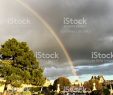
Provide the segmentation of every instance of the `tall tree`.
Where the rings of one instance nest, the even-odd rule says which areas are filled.
[[[0,53],[1,55],[1,59],[2,61],[0,63],[0,76],[6,80],[5,84],[4,93],[6,89],[7,91],[7,85],[10,84],[15,87],[18,87],[22,85],[20,84],[30,84],[34,85],[39,86],[43,85],[45,81],[45,77],[43,75],[43,70],[40,66],[39,63],[34,55],[33,51],[29,48],[26,42],[20,42],[18,41],[14,38],[7,40],[3,45],[1,45]]]
[[[60,84],[60,90],[63,90],[65,86],[70,86],[71,84],[70,80],[68,78],[64,77],[59,77],[59,78],[55,80],[53,85],[55,90],[57,89],[57,85]]]

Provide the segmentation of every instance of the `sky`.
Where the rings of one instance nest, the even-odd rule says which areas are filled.
[[[73,67],[77,75],[73,75],[73,74],[67,59],[62,49],[59,44],[56,40],[54,36],[50,33],[46,26],[37,18],[30,11],[15,0],[0,0],[0,44],[2,44],[7,40],[14,37],[20,41],[24,41],[27,42],[30,47],[34,52],[34,53],[39,52],[51,54],[56,52],[59,56],[59,58],[47,59],[38,58],[42,67],[44,68],[44,73],[47,78],[52,80],[57,78],[60,76],[65,76],[71,79],[71,80],[75,80],[79,78],[81,81],[85,81],[90,79],[92,75],[103,75],[107,79],[113,79],[113,63],[112,59],[104,59],[98,60],[92,59],[92,52],[96,52],[107,53],[113,52],[113,10],[112,12],[113,6],[113,1],[111,0],[20,0],[26,4],[40,16],[54,31],[57,35],[65,47],[71,59],[72,59]],[[86,25],[82,24],[77,25],[79,24],[74,25],[70,24],[66,25],[64,23],[64,18],[69,18],[77,20],[83,19],[84,18],[85,19],[87,23]],[[20,23],[15,21],[26,21]]]

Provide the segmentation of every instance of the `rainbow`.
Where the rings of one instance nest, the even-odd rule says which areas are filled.
[[[50,32],[51,33],[58,43],[63,51],[67,59],[69,64],[72,71],[72,74],[75,76],[77,76],[77,72],[76,74],[73,64],[73,63],[66,49],[60,39],[55,32],[45,20],[34,10],[27,4],[25,3],[21,0],[16,0],[16,1],[28,10],[39,20],[40,20],[41,23],[45,26],[49,33]]]

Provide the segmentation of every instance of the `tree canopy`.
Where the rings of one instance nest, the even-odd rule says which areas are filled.
[[[18,87],[22,85],[20,84],[30,84],[34,85],[39,86],[43,85],[45,81],[45,77],[43,75],[43,70],[40,66],[40,65],[35,56],[33,52],[28,46],[26,42],[20,42],[18,41],[14,38],[7,40],[2,46],[1,44],[0,53],[1,57],[0,66],[0,76],[6,80],[5,84],[10,84],[15,87]]]
[[[64,86],[70,86],[71,84],[70,80],[68,78],[64,77],[59,77],[59,78],[55,80],[53,85],[55,90],[56,88],[57,90],[57,84],[60,84],[60,89],[63,90],[64,88]]]
[[[103,89],[103,87],[101,83],[100,84],[98,79],[92,79],[84,83],[84,87],[87,88],[89,88],[91,91],[93,88],[93,83],[97,84],[96,85],[96,89],[99,90]]]

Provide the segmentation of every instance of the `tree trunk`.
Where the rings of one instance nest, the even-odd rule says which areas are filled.
[[[3,90],[3,95],[7,95],[7,89],[8,85],[9,84],[5,83],[4,92]]]

